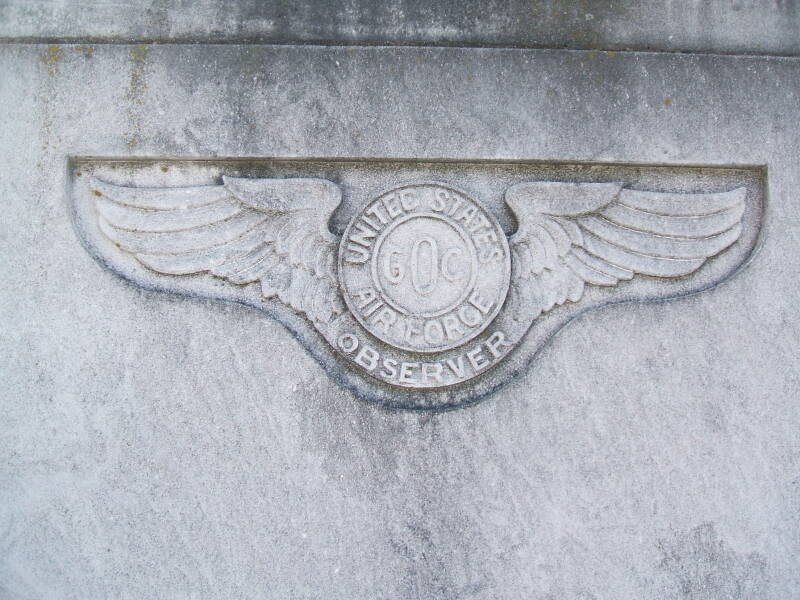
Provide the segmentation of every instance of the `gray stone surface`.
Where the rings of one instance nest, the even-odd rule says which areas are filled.
[[[94,41],[178,41],[296,43],[424,44],[509,46],[612,50],[629,49],[666,51],[797,55],[800,51],[800,4],[793,0],[617,0],[613,2],[581,0],[391,0],[379,3],[373,0],[329,0],[324,2],[243,0],[224,2],[213,0],[140,0],[134,2],[65,0],[1,0],[0,5],[0,38],[19,40]]]
[[[798,185],[800,61],[789,58],[496,49],[179,45],[6,44],[0,47],[1,194],[0,247],[0,378],[0,597],[7,598],[662,598],[792,598],[800,588],[800,519],[798,417]],[[745,270],[710,291],[669,302],[610,306],[579,317],[553,339],[525,372],[489,399],[471,408],[441,413],[387,412],[340,389],[283,326],[246,307],[172,297],[131,286],[99,266],[81,246],[68,214],[69,157],[175,158],[234,157],[498,160],[758,167],[766,176],[767,201],[761,242]]]

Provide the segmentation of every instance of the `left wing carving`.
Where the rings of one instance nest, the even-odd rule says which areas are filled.
[[[586,285],[613,286],[638,274],[667,278],[688,275],[701,267],[705,261],[734,243],[741,236],[745,193],[744,187],[722,193],[681,194],[648,192],[625,189],[619,183],[562,183],[538,182],[514,185],[506,191],[506,202],[518,218],[518,231],[510,237],[512,256],[512,288],[514,293],[525,295],[534,317],[568,301],[576,302],[581,299]]]
[[[207,272],[238,285],[258,282],[264,298],[275,297],[296,311],[307,315],[313,322],[328,323],[345,310],[339,289],[335,261],[338,240],[328,229],[329,218],[341,201],[341,191],[333,182],[320,179],[251,179],[223,177],[223,185],[174,188],[138,188],[115,185],[93,178],[90,187],[95,196],[99,228],[105,236],[148,268],[163,274],[184,275]]]

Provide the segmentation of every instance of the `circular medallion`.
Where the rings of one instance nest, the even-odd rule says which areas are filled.
[[[402,186],[383,193],[368,204],[349,224],[342,239],[339,254],[340,279],[348,307],[357,320],[374,336],[393,347],[414,352],[439,352],[459,346],[481,333],[496,316],[506,298],[510,277],[510,255],[506,237],[495,217],[463,192],[441,184],[427,183]]]

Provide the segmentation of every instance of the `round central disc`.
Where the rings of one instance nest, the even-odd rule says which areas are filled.
[[[415,184],[390,190],[370,202],[349,224],[342,239],[339,255],[340,279],[344,288],[344,297],[353,315],[374,336],[393,347],[418,352],[438,352],[458,346],[472,339],[487,327],[502,306],[508,290],[510,275],[510,255],[505,235],[494,217],[464,193],[442,184]]]

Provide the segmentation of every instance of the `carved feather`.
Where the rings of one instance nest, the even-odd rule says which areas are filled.
[[[91,181],[100,230],[109,239],[153,271],[170,275],[185,275],[207,272],[239,286],[258,282],[264,298],[277,297],[293,309],[307,315],[312,321],[327,323],[343,312],[335,267],[336,240],[328,229],[328,220],[342,198],[338,187],[330,181],[310,179],[259,179],[223,178],[224,185],[175,188],[142,188],[119,186],[95,179]]]
[[[505,200],[518,219],[518,230],[510,239],[512,250],[512,283],[515,293],[523,295],[536,315],[568,301],[577,302],[581,298],[585,284],[610,287],[639,274],[665,278],[685,276],[699,269],[709,259],[739,240],[742,230],[741,220],[744,213],[745,188],[739,188],[728,192],[689,194],[646,192],[626,189],[620,184],[523,183],[508,188]]]

